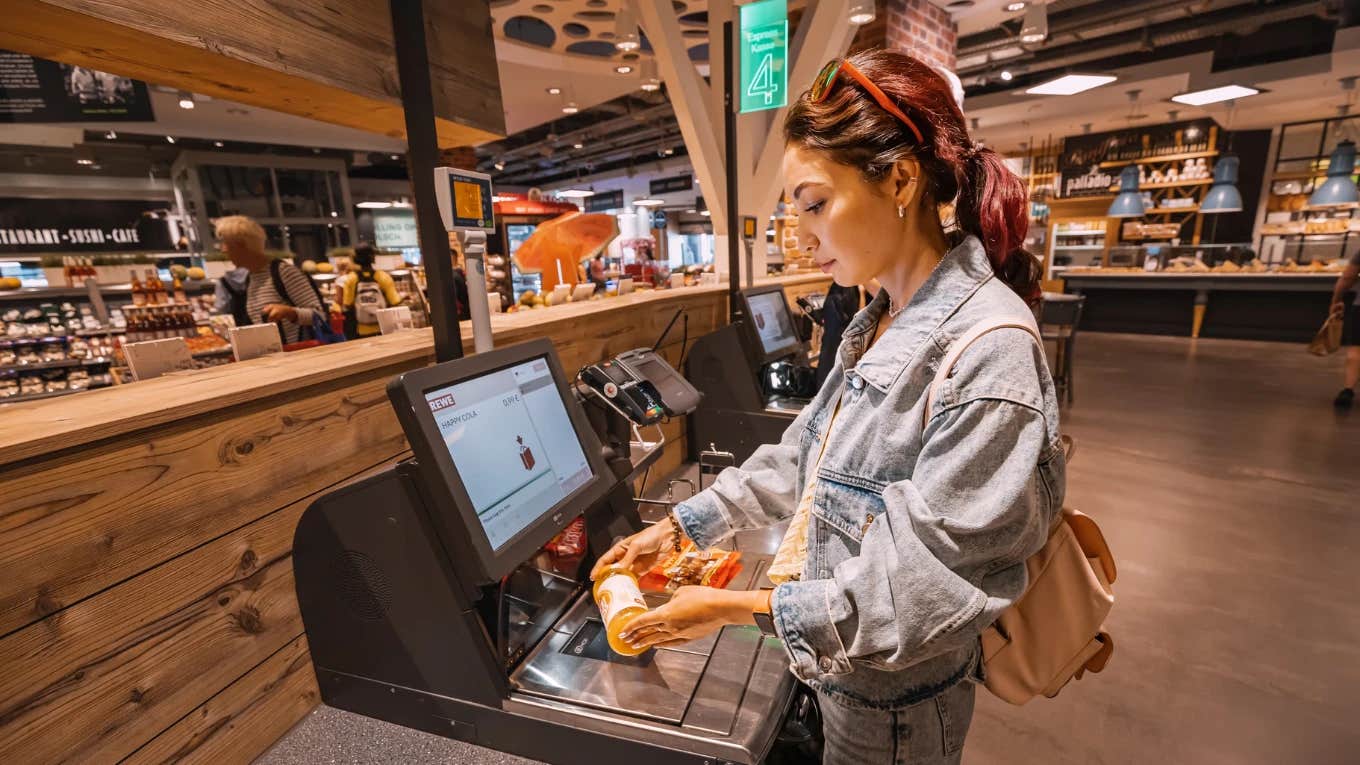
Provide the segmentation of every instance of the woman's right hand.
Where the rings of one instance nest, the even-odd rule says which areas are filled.
[[[591,580],[595,580],[607,566],[618,565],[628,569],[641,576],[651,569],[663,551],[672,550],[673,540],[673,528],[669,519],[664,519],[620,541],[603,554],[590,573]]]
[[[1345,314],[1345,305],[1343,300],[1335,300],[1330,307],[1330,316],[1339,318]]]

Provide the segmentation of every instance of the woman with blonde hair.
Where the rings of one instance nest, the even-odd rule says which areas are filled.
[[[290,262],[273,257],[266,252],[266,234],[262,227],[251,218],[237,215],[220,218],[214,224],[219,249],[238,267],[247,271],[245,289],[238,291],[228,286],[232,293],[232,310],[238,324],[275,323],[279,325],[282,342],[288,344],[311,337],[314,316],[324,311],[322,299],[309,278]]]

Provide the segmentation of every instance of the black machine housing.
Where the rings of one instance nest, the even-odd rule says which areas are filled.
[[[623,714],[600,707],[597,688],[565,689],[565,699],[525,690],[525,668],[533,661],[564,663],[567,645],[590,626],[580,615],[595,613],[586,572],[613,540],[643,528],[630,482],[641,466],[626,440],[631,423],[620,423],[598,406],[582,407],[585,392],[570,388],[550,344],[544,339],[415,371],[395,379],[388,389],[416,457],[322,496],[302,515],[294,539],[294,568],[299,604],[323,701],[332,706],[409,727],[552,763],[648,762],[653,765],[773,762],[806,745],[807,702],[795,703],[795,687],[782,646],[749,628],[726,628],[706,649],[706,660],[694,652],[675,657],[704,668],[682,719]],[[421,411],[426,391],[535,358],[546,358],[577,436],[587,448],[594,477],[497,550],[486,540],[463,486],[428,411]],[[604,690],[654,683],[659,695],[676,683],[660,652],[631,661],[612,655],[581,659]],[[585,517],[586,549],[575,553],[549,553],[544,546],[580,513]],[[659,374],[650,379],[669,405],[681,410],[699,394]],[[732,710],[714,709],[715,699],[736,699]],[[790,708],[803,710],[797,720],[786,717]],[[746,683],[733,691],[733,677]]]

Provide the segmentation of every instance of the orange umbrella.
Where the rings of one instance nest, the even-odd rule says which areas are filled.
[[[579,281],[578,267],[606,248],[619,234],[616,218],[607,214],[570,212],[539,224],[531,236],[523,242],[514,255],[515,264],[522,273],[540,273],[543,294],[551,293],[558,283],[574,285]]]

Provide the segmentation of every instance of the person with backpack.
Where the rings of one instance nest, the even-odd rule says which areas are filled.
[[[341,305],[346,321],[346,335],[352,337],[365,337],[380,334],[378,310],[399,305],[402,299],[390,274],[375,268],[375,250],[371,244],[364,242],[354,247],[353,267],[344,284]]]
[[[777,587],[753,592],[682,586],[668,603],[624,624],[620,638],[638,649],[696,639],[730,624],[753,624],[782,639],[794,675],[815,691],[822,720],[825,764],[958,763],[973,714],[976,684],[991,672],[983,649],[989,627],[1029,598],[1027,562],[1062,526],[1066,463],[1060,440],[1057,396],[1029,305],[1039,297],[1040,261],[1022,248],[1028,224],[1026,188],[995,152],[974,143],[948,80],[926,63],[897,51],[870,50],[828,63],[807,93],[791,103],[784,124],[784,174],[788,199],[799,209],[798,246],[843,288],[878,281],[883,289],[849,323],[826,383],[776,444],[761,445],[743,465],[725,470],[708,489],[676,505],[669,517],[616,544],[599,559],[593,577],[616,565],[642,572],[689,540],[704,550],[740,531],[790,522],[767,576]],[[939,211],[949,204],[954,213],[944,225]]]
[[[215,229],[219,249],[226,254],[235,266],[247,272],[243,288],[235,286],[230,279],[222,279],[219,284],[229,293],[231,311],[238,326],[266,323],[279,324],[282,343],[286,345],[304,340],[328,340],[324,337],[315,337],[314,317],[325,317],[324,302],[314,282],[298,268],[285,260],[273,257],[265,251],[266,236],[262,227],[251,218],[237,215],[217,219]]]

